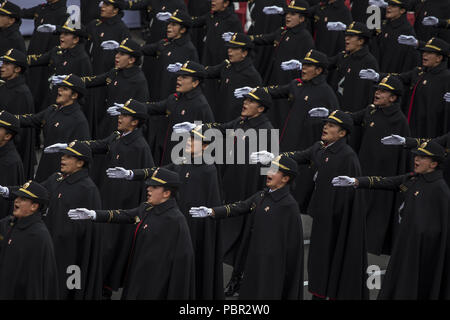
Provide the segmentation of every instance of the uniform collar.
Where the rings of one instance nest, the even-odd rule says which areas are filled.
[[[64,181],[70,184],[73,184],[79,181],[80,180],[85,178],[89,176],[88,171],[86,168],[84,168],[64,178],[63,181]]]
[[[138,128],[136,129],[130,133],[126,135],[119,138],[119,142],[120,141],[127,145],[131,144],[132,142],[141,136],[142,136],[141,130],[142,129]]]
[[[327,75],[323,74],[323,73],[308,81],[303,81],[303,84],[307,85],[305,84],[319,85],[326,82],[326,76]]]
[[[122,73],[125,78],[129,78],[137,74],[141,71],[140,67],[133,65],[132,67],[124,69],[120,69],[119,72]]]
[[[15,150],[15,146],[13,141],[10,141],[7,143],[2,147],[0,147],[0,157],[9,154]]]
[[[239,62],[233,63],[232,62],[232,67],[237,71],[239,72],[251,66],[252,64],[252,60],[248,57],[245,58],[245,59]]]
[[[345,137],[338,140],[328,147],[326,147],[325,151],[326,150],[328,150],[333,153],[338,153],[346,144],[347,146],[346,137]],[[321,140],[320,144],[321,142],[322,147],[325,147],[324,143]]]
[[[287,28],[287,30],[295,34],[299,33],[300,32],[304,29],[305,29],[305,23],[301,23],[292,28]]]
[[[120,14],[117,14],[116,16],[109,18],[100,18],[101,21],[106,24],[111,25],[118,23],[122,20]]]
[[[334,8],[337,8],[343,6],[344,4],[343,0],[338,0],[333,3],[330,3],[326,2],[325,5],[326,6]]]
[[[430,173],[422,174],[421,175],[426,182],[433,182],[440,179],[443,179],[443,174],[442,170],[436,170]]]
[[[68,55],[75,57],[79,56],[85,49],[83,44],[78,43],[74,48],[68,49],[64,49],[63,52]]]
[[[26,217],[18,219],[14,217],[13,216],[12,223],[14,223],[15,227],[22,230],[26,229],[32,225],[42,220],[41,214],[40,212],[36,212],[36,213]]]
[[[67,1],[68,0],[60,0],[54,3],[46,3],[42,5],[48,9],[52,10],[56,10],[62,8],[62,7],[66,7]]]
[[[218,12],[214,12],[213,15],[215,17],[220,18],[220,20],[224,20],[233,14],[234,14],[234,8],[233,6],[229,6],[223,11]]]
[[[430,73],[433,74],[437,74],[442,72],[443,71],[447,70],[447,61],[442,61],[439,65],[433,68],[426,68],[425,71]]]
[[[282,199],[290,194],[290,186],[288,185],[285,186],[272,192],[268,192],[270,191],[267,189],[267,193],[269,197],[270,197],[276,202],[280,201]]]
[[[15,22],[10,26],[6,28],[2,29],[0,29],[0,32],[7,36],[15,32],[20,32],[20,27],[21,23],[17,22]]]
[[[189,42],[190,40],[191,42],[190,36],[185,34],[181,37],[177,39],[172,40],[169,42],[176,44],[178,46],[182,46]]]
[[[269,121],[269,120],[265,114],[261,114],[260,116],[249,119],[250,118],[245,118],[240,121],[239,124],[247,124],[247,126],[251,128],[255,128],[259,126],[261,124],[265,122]]]
[[[367,46],[365,44],[361,49],[353,53],[347,53],[347,55],[353,58],[360,59],[364,58],[368,53],[369,55],[369,50]]]
[[[177,204],[175,199],[171,198],[165,202],[161,204],[151,207],[150,206],[152,215],[153,214],[160,215],[169,210],[173,208],[177,208]]]
[[[370,105],[371,110],[372,109],[381,110],[386,116],[390,116],[400,111],[401,109],[399,103],[393,103],[393,104],[387,107],[382,107],[376,106],[373,104]]]
[[[179,97],[179,99],[183,99],[190,100],[195,98],[204,93],[202,91],[200,87],[201,86],[198,86],[192,90],[188,92],[182,93],[177,93],[177,97]]]
[[[399,28],[401,26],[406,25],[404,24],[409,23],[407,19],[406,14],[403,14],[402,16],[394,20],[388,20],[388,24],[389,24],[394,28]]]
[[[5,86],[8,88],[13,88],[23,84],[25,84],[25,77],[23,75],[19,75],[19,76],[11,80],[7,80],[5,83]]]
[[[73,104],[64,107],[60,107],[56,106],[55,109],[55,110],[63,113],[67,115],[75,112],[79,110],[80,110],[80,106],[76,100]]]

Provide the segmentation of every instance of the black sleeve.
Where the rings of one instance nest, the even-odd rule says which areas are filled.
[[[93,222],[104,223],[127,224],[136,224],[140,222],[139,213],[141,207],[136,208],[127,210],[96,210],[96,218]]]
[[[411,175],[399,175],[401,176],[385,177],[376,176],[356,177],[358,181],[358,188],[374,189],[395,190],[399,190],[403,182]]]
[[[232,217],[240,216],[242,215],[251,213],[252,209],[251,205],[253,197],[250,197],[249,199],[242,201],[240,201],[222,206],[214,207],[212,208],[214,213],[213,217],[217,219]]]
[[[48,109],[45,109],[40,112],[36,114],[32,114],[16,115],[16,116],[19,120],[21,128],[22,127],[27,127],[40,128],[45,125],[45,120]]]
[[[302,151],[286,152],[281,155],[287,156],[295,160],[297,163],[302,164],[306,164],[312,161],[313,155],[313,150],[314,146],[312,146],[307,149]]]

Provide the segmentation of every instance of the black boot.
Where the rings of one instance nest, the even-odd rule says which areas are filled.
[[[243,277],[243,274],[241,273],[235,273],[233,272],[232,276],[225,289],[224,293],[226,297],[231,297],[235,295],[239,291],[241,282]]]

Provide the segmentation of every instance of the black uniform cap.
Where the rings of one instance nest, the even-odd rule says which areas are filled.
[[[28,67],[27,58],[27,57],[24,53],[17,49],[10,49],[2,56],[0,58],[3,62],[11,63],[18,66],[22,68],[22,73],[24,73]]]
[[[183,10],[178,10],[177,8],[177,10],[173,12],[171,17],[168,20],[168,22],[171,22],[179,24],[187,28],[193,27],[192,26],[192,19],[190,15],[186,12]]]
[[[148,178],[145,182],[147,186],[160,186],[173,187],[177,187],[180,185],[180,181],[178,173],[160,167],[155,170],[152,176]]]
[[[124,39],[116,50],[119,52],[125,53],[136,58],[138,58],[142,56],[142,52],[141,47],[137,42],[131,39],[127,38],[125,39]]]
[[[291,158],[287,156],[282,155],[278,155],[271,163],[271,166],[275,166],[280,171],[281,171],[286,174],[295,178],[298,172],[298,165],[296,161]]]
[[[67,148],[61,151],[61,153],[75,157],[86,162],[92,162],[92,152],[90,147],[84,143],[79,141],[74,141],[69,144]]]
[[[49,194],[46,188],[44,187],[40,184],[34,181],[31,181],[31,180],[27,182],[17,190],[16,190],[11,193],[17,197],[21,197],[25,198],[30,199],[34,202],[45,205],[47,205],[49,201]]]
[[[133,99],[129,99],[124,105],[124,106],[118,109],[119,112],[124,115],[129,115],[142,120],[146,120],[148,118],[147,109],[146,105],[138,101]]]
[[[124,10],[126,8],[126,4],[125,1],[121,0],[103,0],[104,3],[112,5],[120,10]]]
[[[70,18],[68,18],[66,22],[61,26],[57,26],[56,29],[55,33],[57,34],[66,33],[70,33],[81,38],[88,38],[88,34],[84,26],[80,26],[82,27],[78,29],[77,28],[73,28],[69,26]]]
[[[347,131],[348,135],[353,129],[353,125],[354,123],[352,118],[349,114],[344,112],[340,110],[335,110],[327,118],[322,121],[327,122],[328,122],[336,124],[340,126]]]
[[[21,17],[21,8],[12,2],[6,1],[2,3],[0,7],[0,15],[7,16],[18,19],[22,18]]]
[[[271,108],[273,103],[271,95],[268,92],[267,88],[261,87],[257,87],[248,93],[243,95],[244,97],[260,103],[261,105],[265,107],[264,113],[265,112],[270,108]]]
[[[206,74],[205,67],[202,65],[196,62],[192,61],[188,61],[183,64],[179,71],[175,72],[176,75],[186,75],[202,79],[203,78],[204,78]]]
[[[243,33],[234,33],[230,41],[225,43],[225,47],[236,48],[250,49],[254,48],[254,45],[250,37]]]
[[[421,144],[419,147],[412,150],[410,151],[414,154],[422,156],[430,157],[434,160],[440,163],[444,161],[445,155],[445,150],[442,146],[437,143],[433,141],[429,141]]]
[[[309,5],[305,0],[293,0],[288,3],[285,5],[284,10],[287,14],[287,12],[304,14],[305,15],[308,13]]]
[[[323,53],[314,49],[312,49],[306,54],[305,59],[301,60],[302,64],[306,64],[315,65],[319,67],[326,68],[327,68],[328,64],[328,57]]]
[[[345,32],[345,35],[354,36],[356,35],[357,36],[368,38],[370,38],[372,34],[372,30],[371,32],[367,27],[366,24],[359,22],[352,22],[347,28]]]
[[[379,89],[392,92],[393,93],[398,96],[401,96],[403,92],[403,84],[401,80],[397,77],[395,76],[389,75],[384,78],[376,85],[374,87],[377,89]]]
[[[437,53],[438,54],[443,55],[444,57],[449,55],[450,53],[450,44],[440,38],[432,37],[423,47],[419,48],[420,51]]]
[[[0,127],[6,128],[7,129],[15,133],[19,133],[20,131],[20,121],[12,114],[4,110],[3,110],[1,111],[0,112]]]
[[[86,95],[87,90],[86,89],[85,84],[81,78],[76,75],[72,74],[70,74],[60,83],[56,86],[61,87],[66,87],[71,89],[79,94],[79,98],[78,99]]]

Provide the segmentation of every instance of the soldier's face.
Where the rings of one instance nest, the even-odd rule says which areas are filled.
[[[185,151],[188,154],[194,156],[198,156],[202,155],[202,151],[206,148],[206,145],[203,145],[202,140],[191,137],[191,138],[187,140]]]
[[[5,15],[0,15],[0,28],[6,28],[14,24],[15,20],[15,19]]]
[[[178,93],[183,93],[191,91],[199,85],[199,81],[197,80],[194,81],[194,79],[192,77],[184,75],[181,75],[177,77],[177,81],[176,90]]]
[[[109,18],[113,17],[118,14],[118,9],[113,6],[113,5],[103,2],[101,7],[100,8],[100,16],[104,18]]]
[[[164,191],[164,188],[160,186],[148,186],[147,189],[147,202],[155,206],[160,204],[166,201],[170,198],[170,191]]]
[[[60,47],[63,49],[69,49],[73,48],[78,44],[79,40],[79,38],[70,33],[64,33],[64,32],[60,34]]]
[[[133,117],[129,115],[125,115],[121,114],[118,117],[118,131],[123,132],[127,132],[132,131],[136,128],[138,124],[138,120],[133,119]]]
[[[434,171],[438,164],[435,160],[434,162],[431,157],[429,157],[417,155],[414,158],[414,172],[418,174],[423,174],[428,173]]]
[[[61,157],[60,165],[60,169],[61,173],[66,174],[72,174],[80,170],[83,166],[84,162],[80,160],[75,157],[69,155],[63,154]]]
[[[21,197],[17,197],[14,201],[14,204],[13,215],[18,218],[23,218],[29,216],[38,210],[39,206],[39,204],[35,203],[32,202],[32,200],[25,198]]]
[[[441,63],[443,58],[442,56],[432,52],[423,52],[422,55],[422,64],[425,68],[426,67],[432,68],[437,66]]]
[[[4,62],[0,69],[0,74],[2,79],[5,80],[11,80],[15,78],[19,75],[20,71],[20,67],[18,67],[12,63]]]
[[[124,69],[129,68],[134,65],[135,60],[136,62],[135,58],[125,53],[121,52],[117,52],[115,56],[115,67],[119,69]]]
[[[357,51],[361,49],[364,43],[364,40],[361,39],[357,36],[345,36],[345,50],[348,52],[352,53]]]
[[[260,115],[264,111],[264,107],[263,107],[257,102],[248,98],[245,98],[242,109],[241,114],[242,117],[253,118]]]
[[[398,6],[388,5],[386,11],[386,17],[387,19],[391,19],[393,20],[399,18],[405,11],[406,10]]]
[[[374,98],[373,104],[383,107],[384,106],[389,106],[393,104],[396,100],[396,96],[389,91],[385,90],[377,89],[375,93]]]
[[[266,186],[272,190],[275,190],[281,188],[285,186],[289,180],[289,177],[284,175],[281,171],[273,169],[269,169],[266,180]]]
[[[8,142],[12,139],[13,136],[9,133],[8,133],[6,129],[2,127],[0,127],[0,147],[2,147]]]
[[[245,59],[248,53],[249,52],[240,48],[227,48],[229,60],[232,63],[234,63],[242,61]]]
[[[344,137],[346,135],[346,131],[344,130],[338,125],[334,123],[326,122],[323,128],[321,139],[324,142],[328,144],[331,143],[335,142],[340,139]]]
[[[307,81],[311,80],[316,77],[322,73],[323,69],[310,64],[303,64],[302,67],[302,79],[303,81]]]
[[[223,11],[229,6],[230,2],[227,0],[211,0],[211,11],[216,12]]]
[[[167,27],[167,38],[172,39],[177,39],[181,37],[186,30],[184,27],[179,24],[172,22],[170,22]]]
[[[58,87],[58,93],[56,99],[56,103],[61,106],[64,106],[71,105],[77,97],[77,94],[69,88],[60,86],[62,87]]]
[[[305,18],[301,15],[298,13],[287,12],[285,19],[286,27],[288,28],[292,28],[298,25],[302,22],[303,22]]]

